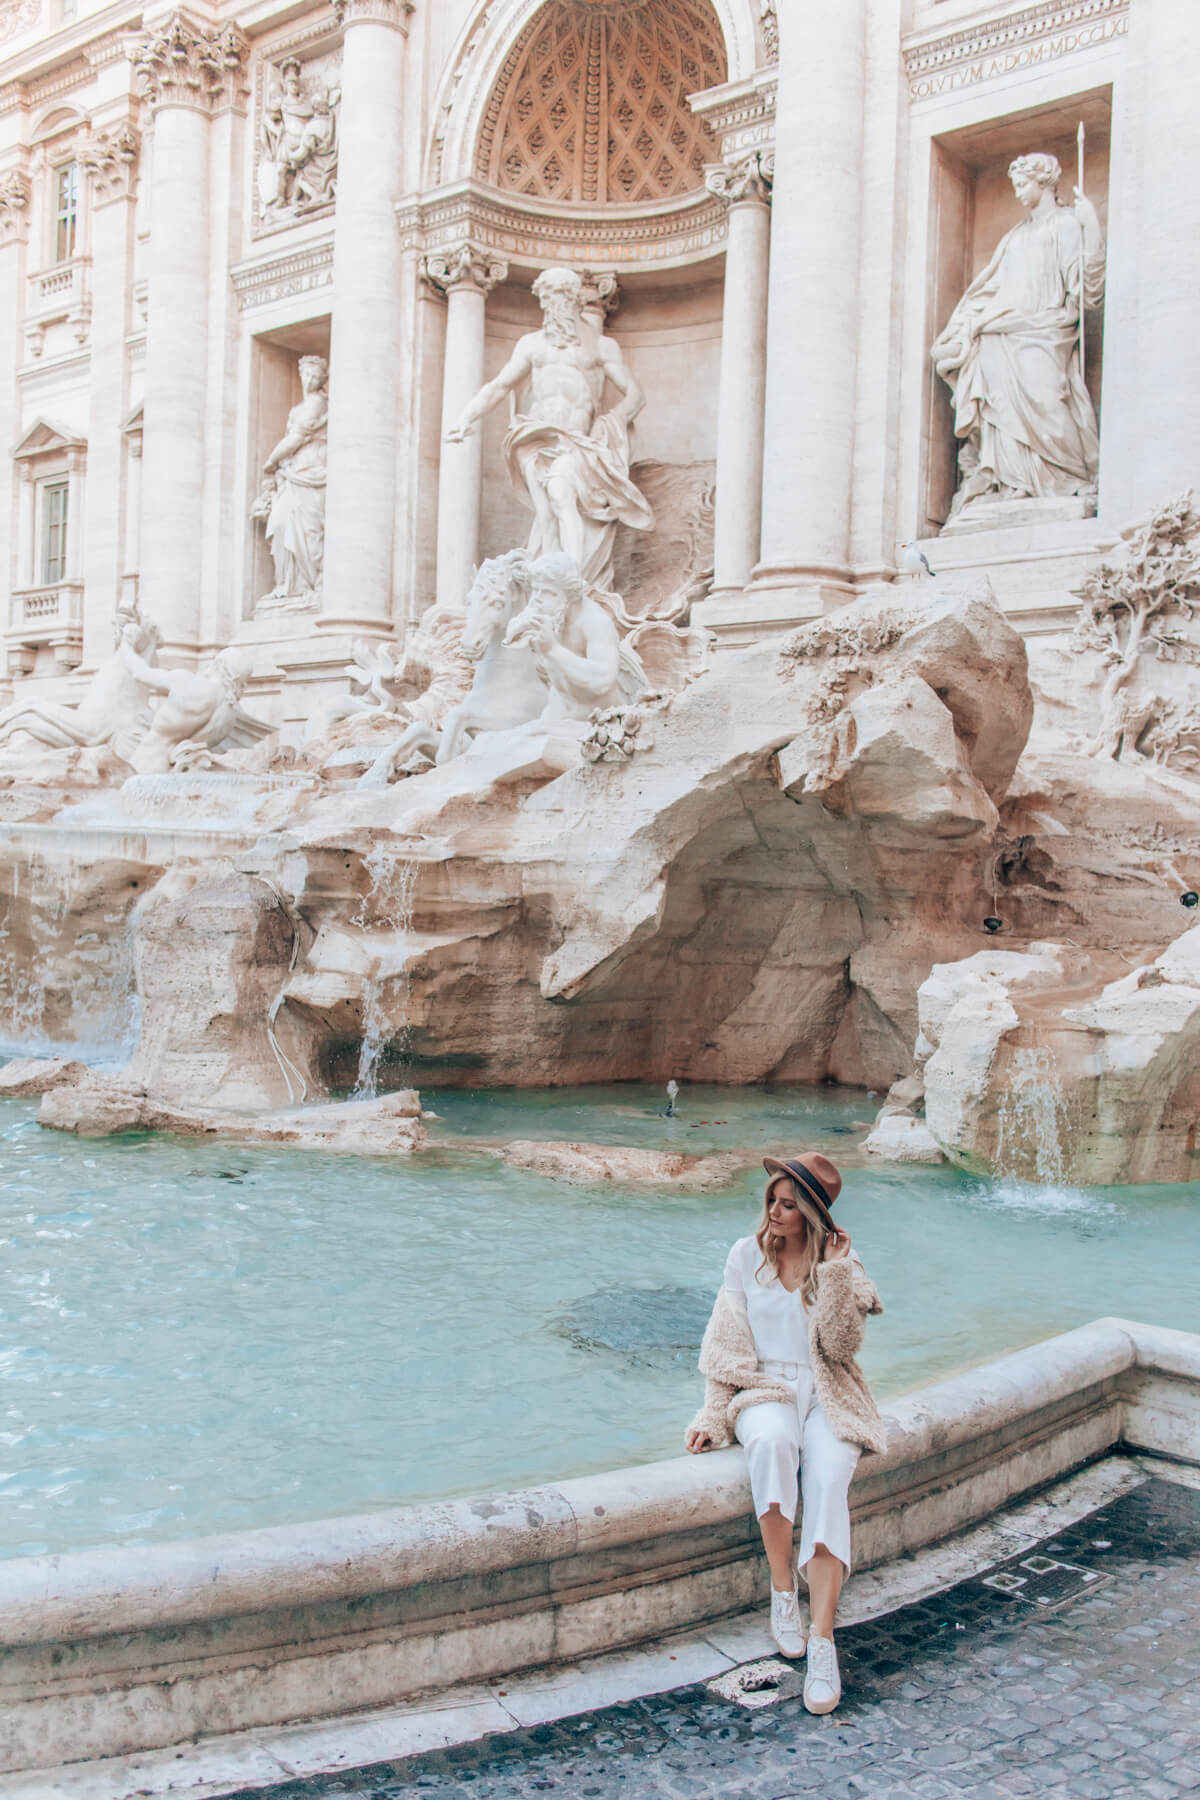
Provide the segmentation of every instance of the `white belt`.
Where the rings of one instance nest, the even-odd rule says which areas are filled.
[[[803,1365],[793,1361],[784,1361],[761,1359],[758,1365],[760,1372],[789,1380],[797,1379]]]

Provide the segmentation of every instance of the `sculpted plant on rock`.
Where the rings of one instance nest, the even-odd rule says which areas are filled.
[[[1124,750],[1134,750],[1166,761],[1175,742],[1182,746],[1200,730],[1200,723],[1187,707],[1171,706],[1155,695],[1133,693],[1129,686],[1143,652],[1165,661],[1200,662],[1200,642],[1178,628],[1194,618],[1200,598],[1200,517],[1189,491],[1155,511],[1149,519],[1127,530],[1113,553],[1102,560],[1077,591],[1082,607],[1072,640],[1073,649],[1098,651],[1109,668],[1100,697],[1101,725],[1089,753],[1118,759]]]

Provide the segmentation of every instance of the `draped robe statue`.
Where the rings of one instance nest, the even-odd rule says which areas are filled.
[[[1099,458],[1097,418],[1083,378],[1079,348],[1081,311],[1098,306],[1103,296],[1106,252],[1094,207],[1077,189],[1074,208],[1060,206],[1056,192],[1062,168],[1055,157],[1042,153],[1016,158],[1009,170],[1015,193],[1028,215],[1004,236],[986,267],[969,286],[930,351],[938,374],[952,389],[961,481],[951,509],[951,519],[976,499],[1082,495],[1094,500]]]
[[[289,412],[284,438],[273,448],[264,466],[264,485],[251,510],[251,516],[265,521],[265,530],[275,569],[275,585],[266,599],[311,602],[321,589],[324,545],[327,419],[327,364],[324,358],[304,355],[298,363],[304,398]]]
[[[629,425],[645,403],[643,393],[616,345],[581,313],[582,283],[576,272],[558,267],[539,274],[533,289],[546,317],[542,329],[521,338],[505,368],[478,393],[447,434],[448,441],[460,443],[505,396],[520,400],[504,444],[505,460],[515,484],[525,486],[534,510],[534,525],[527,547],[534,558],[561,551],[573,559],[588,584],[603,591],[612,588],[614,542],[617,522],[645,531],[654,527],[654,511],[629,476]],[[622,396],[619,404],[606,414],[600,410],[606,381]]]

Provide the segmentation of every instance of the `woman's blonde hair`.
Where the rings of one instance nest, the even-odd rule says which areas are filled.
[[[779,1247],[783,1240],[772,1232],[770,1218],[770,1199],[773,1187],[787,1180],[794,1201],[807,1226],[803,1250],[802,1276],[799,1291],[803,1304],[809,1306],[816,1302],[816,1269],[823,1259],[830,1232],[815,1209],[802,1193],[797,1182],[790,1177],[775,1175],[768,1180],[764,1193],[763,1219],[755,1236],[763,1258],[756,1273],[756,1277],[769,1266],[772,1278],[779,1278]]]

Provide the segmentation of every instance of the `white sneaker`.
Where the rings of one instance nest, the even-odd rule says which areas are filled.
[[[805,1654],[806,1638],[800,1615],[797,1594],[794,1589],[790,1592],[781,1592],[772,1588],[770,1633],[782,1654],[790,1658],[799,1658]]]
[[[805,1707],[812,1714],[825,1715],[835,1709],[841,1699],[841,1686],[836,1650],[832,1639],[810,1635],[807,1647],[807,1669],[803,1695]]]

